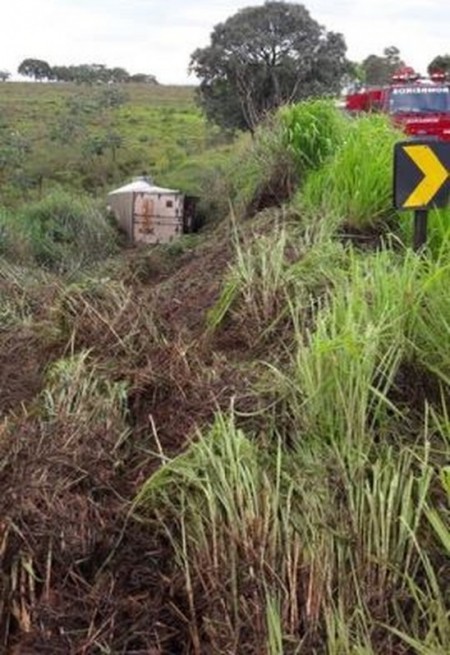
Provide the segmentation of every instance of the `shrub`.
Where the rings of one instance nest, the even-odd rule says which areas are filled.
[[[6,223],[10,231],[17,236],[18,232],[27,245],[32,259],[41,267],[60,272],[64,272],[88,265],[106,257],[115,251],[117,235],[115,231],[91,200],[84,198],[76,198],[61,192],[53,192],[42,200],[26,206],[18,212],[14,218],[10,217]],[[8,255],[17,257],[17,247]]]
[[[293,156],[299,174],[312,170],[318,169],[330,156],[334,154],[343,141],[348,128],[348,122],[329,100],[319,99],[288,106],[280,109],[279,116],[282,127],[282,136],[283,144]]]

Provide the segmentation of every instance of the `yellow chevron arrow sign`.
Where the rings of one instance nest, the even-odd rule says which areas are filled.
[[[422,207],[427,206],[450,176],[450,173],[430,147],[422,144],[423,145],[408,145],[402,146],[405,152],[424,175],[424,177],[407,199],[403,204],[403,208],[407,209],[411,207]]]

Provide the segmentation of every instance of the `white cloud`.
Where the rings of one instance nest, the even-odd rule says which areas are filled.
[[[52,64],[94,62],[123,66],[131,72],[153,72],[162,83],[195,82],[186,75],[190,54],[197,48],[208,44],[210,34],[215,24],[222,21],[244,6],[261,4],[260,0],[175,0],[163,2],[159,0],[16,0],[2,7],[0,30],[0,67],[15,71],[23,58],[31,56],[45,59]],[[447,32],[450,21],[450,5],[440,0],[316,0],[304,2],[313,17],[329,29],[342,32],[347,41],[349,58],[360,60],[373,52],[381,54],[384,47],[391,45],[399,47],[405,60],[423,72],[427,64],[435,55],[447,53],[450,49]]]

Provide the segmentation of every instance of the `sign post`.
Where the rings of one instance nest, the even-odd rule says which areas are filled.
[[[418,141],[409,141],[396,144],[394,152],[394,207],[398,210],[414,210],[414,233],[413,248],[417,251],[426,246],[428,209],[433,208],[445,207],[449,204],[450,196],[450,142]]]
[[[416,210],[414,213],[414,228],[413,247],[415,251],[421,250],[426,244],[427,239],[428,215],[428,210]]]

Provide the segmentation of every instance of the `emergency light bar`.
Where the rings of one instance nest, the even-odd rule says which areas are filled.
[[[392,76],[392,82],[397,83],[404,83],[416,81],[420,78],[420,75],[414,71],[413,67],[402,67],[395,72]]]
[[[435,71],[430,74],[430,79],[434,82],[444,82],[448,79],[447,74],[443,71]]]

